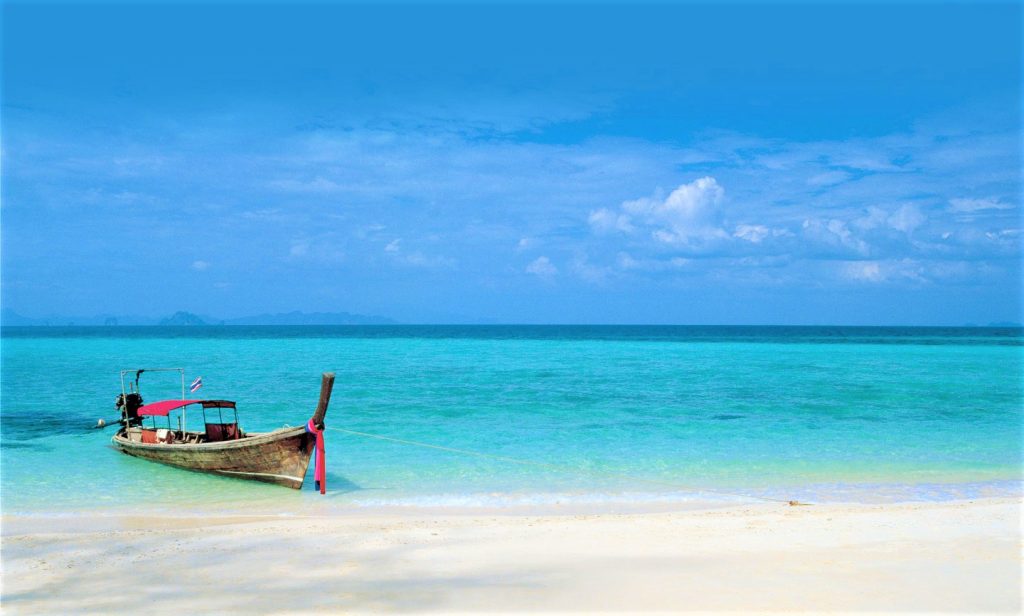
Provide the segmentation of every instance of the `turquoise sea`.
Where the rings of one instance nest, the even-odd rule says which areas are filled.
[[[4,514],[99,512],[202,512],[210,508],[243,512],[351,511],[379,507],[581,507],[595,509],[668,508],[763,497],[821,502],[883,502],[1021,495],[1024,337],[1020,328],[486,326],[174,327],[3,328],[2,336],[0,495]],[[326,425],[527,461],[523,464],[410,446],[332,431],[327,433],[328,496],[322,498],[312,487],[312,468],[302,491],[172,469],[119,454],[108,445],[113,429],[91,429],[99,418],[113,419],[120,369],[184,366],[188,381],[203,376],[199,397],[236,399],[243,428],[255,432],[304,423],[315,407],[322,370],[338,374]],[[172,374],[142,376],[142,391],[147,401],[180,396],[180,380]]]

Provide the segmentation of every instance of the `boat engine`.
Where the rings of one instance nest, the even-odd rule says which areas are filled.
[[[138,416],[138,410],[143,404],[143,399],[139,393],[131,392],[131,393],[118,395],[115,408],[121,411],[123,421],[129,426],[141,425],[143,419]]]

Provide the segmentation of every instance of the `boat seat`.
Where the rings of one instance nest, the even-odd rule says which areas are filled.
[[[206,440],[210,442],[233,440],[237,440],[241,435],[237,423],[205,423],[206,433]]]

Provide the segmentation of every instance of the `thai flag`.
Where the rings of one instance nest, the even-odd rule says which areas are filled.
[[[190,392],[193,393],[197,391],[202,385],[202,377],[198,377],[191,383],[190,388]]]

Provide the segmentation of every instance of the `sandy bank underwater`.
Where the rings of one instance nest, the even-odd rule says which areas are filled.
[[[772,504],[679,512],[615,515],[483,515],[465,512],[440,515],[421,512],[298,518],[228,516],[200,518],[144,517],[86,520],[70,533],[50,517],[4,517],[2,606],[4,613],[274,613],[398,611],[453,612],[514,611],[906,611],[1017,612],[1021,610],[1021,499],[990,499],[964,502],[789,507]]]

